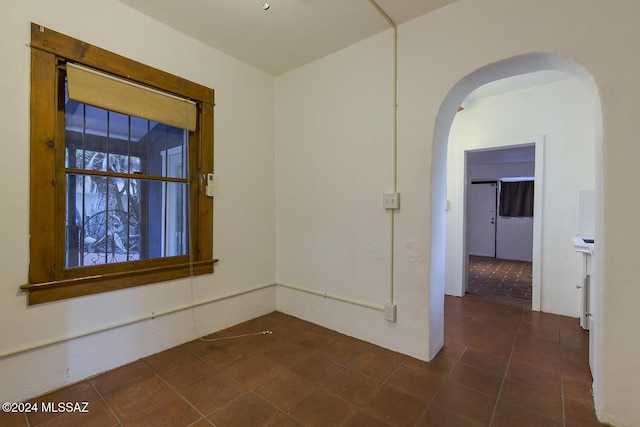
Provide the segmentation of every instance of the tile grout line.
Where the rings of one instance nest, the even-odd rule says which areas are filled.
[[[226,372],[208,361],[201,355],[189,349],[184,349],[193,354],[198,359],[202,361],[209,366],[213,367],[218,372],[212,376],[223,375],[230,380],[247,390],[237,397],[231,400],[208,414],[204,414],[189,401],[183,394],[183,393],[175,388],[170,384],[155,370],[145,363],[145,365],[152,371],[172,390],[201,416],[200,420],[196,420],[194,424],[204,419],[213,424],[209,419],[208,416],[220,409],[225,407],[249,393],[264,401],[276,409],[279,413],[271,419],[269,421],[275,420],[285,412],[260,396],[253,391],[257,387],[268,380],[268,379],[259,384],[255,387],[251,388],[241,383]],[[233,339],[237,339],[239,337],[222,337],[221,340],[228,339],[231,341],[228,345],[233,344]],[[190,387],[203,383],[209,379],[205,379],[195,384],[192,384]],[[233,363],[241,356],[236,356],[236,357],[231,363],[233,367]],[[195,339],[206,342],[200,338],[206,337],[207,335]],[[189,361],[176,365],[177,366],[188,363]],[[247,361],[256,357],[255,355],[247,360]],[[288,370],[288,368],[283,368],[282,371]],[[227,347],[225,346],[219,348]]]
[[[142,361],[148,368],[152,370],[156,376],[172,390],[176,393],[178,397],[184,401],[191,407],[199,414],[201,415],[201,419],[209,420],[206,415],[205,415],[188,400],[182,395],[182,393],[175,388],[170,384],[157,372],[150,367],[143,361]],[[199,421],[197,419],[194,423]],[[196,357],[200,357],[197,354]],[[170,399],[165,402],[164,403],[168,402]],[[175,366],[180,366],[180,364]],[[206,379],[202,381],[203,383]],[[189,362],[184,362],[187,363]]]
[[[489,423],[489,427],[493,424],[497,408],[500,402],[500,398],[504,387],[511,363],[516,344],[517,338],[519,335],[522,327],[524,310],[522,308],[520,315],[520,319],[517,332],[515,336],[514,340],[508,360],[506,369],[501,383],[500,388],[496,397],[496,401],[493,409]]]
[[[117,421],[117,426],[122,426],[122,422],[120,419],[115,413],[109,404],[107,403],[102,394],[97,388],[93,382],[94,381],[88,380],[89,383],[96,392],[105,405],[106,406]]]
[[[484,318],[480,324],[476,328],[472,336],[462,350],[458,356],[455,361],[443,376],[443,380],[437,388],[432,397],[429,403],[425,409],[425,413],[428,411],[432,404],[439,391],[442,389],[443,385],[449,378],[450,373],[453,371],[454,367],[458,365],[466,351],[470,348],[469,345],[472,339],[488,318],[487,314],[483,314]],[[451,411],[445,410],[448,414]],[[469,388],[466,386],[461,384],[461,386]],[[460,311],[460,309],[457,310]],[[415,421],[418,422],[418,420]]]
[[[362,375],[368,378],[375,379],[366,375],[349,368],[348,364],[342,364],[323,357],[317,353],[334,343],[339,341],[333,338],[324,336],[332,341],[319,348],[312,351],[306,349],[290,340],[288,342],[304,350],[308,350],[311,356],[327,360],[335,364],[339,369],[320,383],[313,383],[304,378],[300,377],[312,387],[314,391],[321,391],[340,399],[356,407],[360,410],[363,409],[361,405],[356,404],[330,391],[323,388],[325,384],[339,374],[343,370],[348,370]],[[223,374],[235,382],[248,389],[248,391],[222,406],[220,409],[226,407],[248,393],[250,393],[268,404],[277,410],[278,414],[268,421],[273,421],[283,415],[288,415],[287,410],[281,409],[255,392],[256,388],[265,383],[272,378],[269,378],[252,388],[247,387],[229,375],[224,370],[219,372]],[[282,372],[287,372],[293,375],[298,375],[293,372],[290,369],[298,364],[296,363],[290,366],[282,367]],[[305,395],[290,405],[291,409],[309,395]],[[383,384],[381,381],[375,380],[381,384],[372,392],[372,396]],[[350,363],[355,360],[356,357],[348,363]],[[361,351],[358,356],[365,352]],[[317,334],[323,336],[322,334]]]
[[[558,337],[560,356],[560,374],[561,372],[560,379],[561,394],[562,410],[562,423],[563,427],[566,427],[566,411],[565,404],[564,381],[564,359],[562,353],[563,353],[562,348],[562,333],[560,330],[560,325],[558,325]]]
[[[200,414],[203,414],[187,400],[183,397],[181,393],[170,384],[161,376],[159,371],[157,371],[150,366],[142,359],[139,361],[144,364],[154,375],[156,377],[166,385],[168,386],[170,390],[174,392],[179,397],[192,407]],[[172,398],[168,398],[168,399],[151,406],[144,411],[135,416],[138,416],[149,413],[153,410],[168,402],[172,400]],[[183,362],[175,366],[180,366],[189,362]],[[206,420],[206,416],[203,415],[203,419],[204,417]],[[203,382],[207,380],[203,380]],[[132,417],[132,419],[136,417]]]
[[[365,409],[366,404],[370,401],[386,382],[386,379],[383,381],[378,380],[364,373],[357,371],[349,366],[359,357],[368,350],[364,350],[357,353],[359,354],[343,365],[331,360],[334,363],[341,367],[339,370],[324,381],[316,386],[317,389],[327,393],[340,399],[357,408],[357,410],[363,411],[372,416],[376,419],[381,420],[378,416]],[[375,381],[379,383],[377,387],[373,390],[366,400],[361,404],[357,404],[336,394],[329,390],[324,390],[322,387],[329,381],[337,376],[340,372],[347,370],[353,373],[358,374]],[[342,427],[344,425],[358,412],[356,411],[344,420],[341,424]],[[387,379],[397,371],[402,364],[402,361],[398,366],[387,378]],[[318,349],[312,353],[317,356]],[[330,343],[322,348],[329,347]],[[334,340],[334,343],[340,341]]]
[[[193,353],[204,362],[218,371],[217,375],[222,375],[239,385],[248,391],[245,392],[206,415],[203,415],[203,419],[207,420],[213,425],[215,424],[207,417],[215,412],[230,405],[237,400],[249,393],[267,403],[279,412],[271,419],[268,421],[273,421],[284,414],[286,412],[277,407],[272,403],[263,398],[253,391],[258,387],[273,377],[268,378],[254,387],[250,388],[234,378],[226,372],[208,361],[202,356],[192,352]],[[233,361],[229,363],[227,367],[229,368],[233,366],[239,365],[258,356],[256,354],[252,357],[247,359],[243,362],[235,363],[242,356],[237,356]],[[201,415],[203,413],[193,406],[181,393],[177,391],[181,398],[187,402],[191,406],[195,408]],[[238,339],[238,337],[228,337],[222,339],[227,339],[231,340],[230,345],[234,343],[233,339]],[[206,379],[196,384],[192,385],[192,387],[208,380]],[[282,368],[282,371],[288,371],[288,368]]]

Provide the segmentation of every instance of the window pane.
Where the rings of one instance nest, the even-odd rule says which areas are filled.
[[[140,260],[188,254],[188,209],[187,202],[188,183],[172,183],[144,180],[67,174],[67,214],[66,267],[87,266]]]
[[[131,118],[130,131],[130,141],[139,141],[146,135],[149,130],[149,121],[144,119],[132,116],[128,116]]]
[[[84,106],[84,111],[83,132],[92,135],[103,136],[107,136],[108,111],[88,105],[81,104],[79,105]]]
[[[145,258],[141,249],[141,229],[139,185],[138,180],[106,177],[87,176],[68,174],[67,179],[67,239],[67,267],[83,266],[132,261]]]
[[[145,183],[148,189],[149,201],[146,217],[148,226],[147,231],[149,257],[153,258],[188,254],[188,213],[187,198],[188,185],[181,183],[166,183],[154,181]]]
[[[114,112],[109,112],[108,121],[108,134],[109,138],[124,140],[129,140],[129,120],[130,116]]]
[[[141,125],[141,119],[108,112],[103,110],[104,128],[109,130],[103,134],[94,129],[67,126],[65,137],[66,141],[65,164],[67,168],[74,168],[98,171],[107,171],[121,173],[136,173],[155,176],[187,179],[187,169],[181,166],[187,164],[187,149],[188,135],[185,130],[153,122],[146,121],[146,126]],[[129,136],[133,136],[135,132],[140,133],[144,127],[146,133],[138,140],[128,140]],[[81,104],[79,109],[83,111],[85,106]],[[112,122],[112,118],[117,118],[118,122]],[[129,129],[134,124],[139,127]],[[126,123],[127,129],[122,130]],[[74,115],[80,114],[75,110]],[[98,110],[92,107],[92,111]]]
[[[186,164],[187,134],[185,130],[176,128],[162,124],[155,124],[149,133],[147,174],[175,178],[187,178],[186,169],[176,166]]]

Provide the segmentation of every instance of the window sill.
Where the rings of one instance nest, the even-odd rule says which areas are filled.
[[[210,260],[132,271],[112,273],[79,278],[40,283],[29,283],[21,285],[20,289],[28,293],[27,301],[28,305],[32,305],[99,293],[188,277],[213,273],[215,264],[218,259]]]

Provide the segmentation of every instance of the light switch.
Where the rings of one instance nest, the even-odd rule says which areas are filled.
[[[399,209],[400,205],[400,193],[384,193],[383,196],[383,207],[386,209]]]

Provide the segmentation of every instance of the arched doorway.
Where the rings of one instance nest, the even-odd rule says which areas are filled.
[[[476,89],[493,81],[534,72],[550,70],[567,73],[585,85],[596,101],[597,109],[594,119],[596,212],[601,212],[602,206],[601,196],[602,180],[602,117],[597,89],[589,73],[580,65],[568,58],[555,54],[534,53],[511,58],[485,66],[471,73],[457,83],[446,96],[441,106],[435,123],[432,168],[431,231],[431,239],[430,304],[434,315],[443,315],[442,305],[444,297],[445,254],[446,238],[446,183],[447,147],[451,126],[459,107],[467,96]],[[432,358],[442,346],[443,338],[442,321],[431,322],[430,339],[431,346],[430,351]],[[601,239],[602,219],[596,215],[595,240]],[[597,345],[597,332],[592,328],[591,358],[595,353],[592,346]],[[599,271],[602,260],[596,253],[593,262],[594,270]],[[597,292],[591,291],[592,300],[597,307]],[[594,290],[599,286],[596,273],[592,277],[597,278],[592,283]]]

